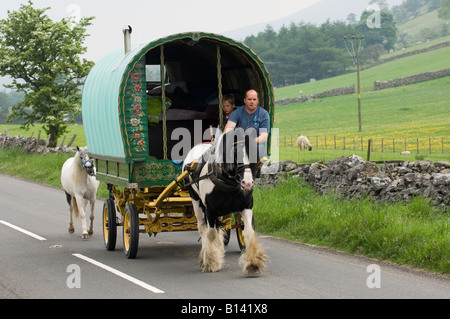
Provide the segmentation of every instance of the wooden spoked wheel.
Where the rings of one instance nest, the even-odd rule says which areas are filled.
[[[114,251],[115,249],[117,236],[116,213],[114,203],[114,201],[108,198],[103,205],[103,236],[105,248],[109,251]]]
[[[124,250],[125,254],[128,259],[134,259],[137,254],[139,242],[139,220],[137,210],[135,204],[128,203],[126,205],[123,220],[123,240]]]

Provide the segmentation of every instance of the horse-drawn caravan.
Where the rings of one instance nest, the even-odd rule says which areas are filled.
[[[193,203],[184,181],[194,169],[197,162],[187,165],[188,169],[182,171],[183,160],[194,145],[211,141],[211,132],[218,128],[223,129],[222,100],[224,94],[233,94],[240,106],[245,91],[252,88],[258,90],[260,95],[260,105],[269,111],[272,123],[274,115],[274,104],[273,91],[269,75],[264,65],[254,52],[241,43],[219,35],[206,33],[182,33],[153,41],[129,45],[129,30],[125,30],[125,50],[121,49],[111,53],[95,65],[86,79],[83,91],[82,106],[83,121],[90,158],[94,158],[97,180],[107,183],[110,194],[103,207],[103,227],[105,247],[109,250],[115,250],[117,226],[122,226],[125,255],[133,259],[137,253],[140,233],[156,234],[162,232],[197,230],[197,219],[193,212]],[[237,227],[239,245],[244,248],[243,221],[238,213],[236,217],[224,217],[220,224],[226,231]]]

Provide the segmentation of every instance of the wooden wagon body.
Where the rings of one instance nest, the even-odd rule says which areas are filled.
[[[260,105],[269,112],[272,125],[274,118],[274,101],[273,90],[269,74],[263,63],[253,51],[243,44],[220,35],[200,32],[192,32],[172,35],[155,41],[138,43],[125,50],[121,48],[109,54],[94,66],[87,78],[83,89],[82,106],[83,123],[90,157],[94,159],[97,172],[96,178],[108,185],[110,196],[104,207],[104,224],[105,244],[110,251],[115,248],[115,229],[117,225],[124,225],[124,242],[126,255],[133,259],[137,251],[136,233],[143,232],[154,234],[164,231],[197,230],[189,194],[180,187],[185,176],[180,170],[183,157],[178,148],[181,138],[178,132],[183,133],[183,143],[193,146],[198,143],[210,141],[208,136],[203,133],[211,127],[223,129],[222,103],[224,94],[234,94],[237,104],[242,106],[245,90],[256,89],[260,95]],[[116,218],[116,208],[120,212],[122,219]]]

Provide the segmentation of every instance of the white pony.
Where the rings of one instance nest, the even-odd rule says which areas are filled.
[[[303,136],[299,136],[299,138],[297,140],[297,145],[300,149],[302,151],[306,149],[309,149],[307,150],[312,151],[312,147],[307,137]]]
[[[85,239],[93,234],[93,229],[94,211],[97,191],[99,184],[95,177],[95,169],[93,161],[89,159],[87,147],[81,148],[77,147],[77,151],[74,157],[68,159],[63,165],[61,173],[61,183],[66,194],[66,198],[69,205],[70,216],[69,229],[69,233],[74,233],[74,229],[72,215],[74,212],[76,217],[80,216],[82,223],[82,238]],[[90,204],[91,213],[90,218],[90,224],[89,231],[87,228],[86,215],[86,209],[88,201]]]

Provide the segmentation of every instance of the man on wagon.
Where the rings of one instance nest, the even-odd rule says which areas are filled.
[[[268,139],[270,128],[270,120],[269,113],[259,105],[259,99],[257,91],[252,89],[246,92],[244,99],[244,105],[236,109],[230,116],[224,130],[224,134],[230,131],[237,127],[246,130],[251,128],[256,130],[256,141],[258,145],[258,161],[264,161],[266,152],[265,147]]]

